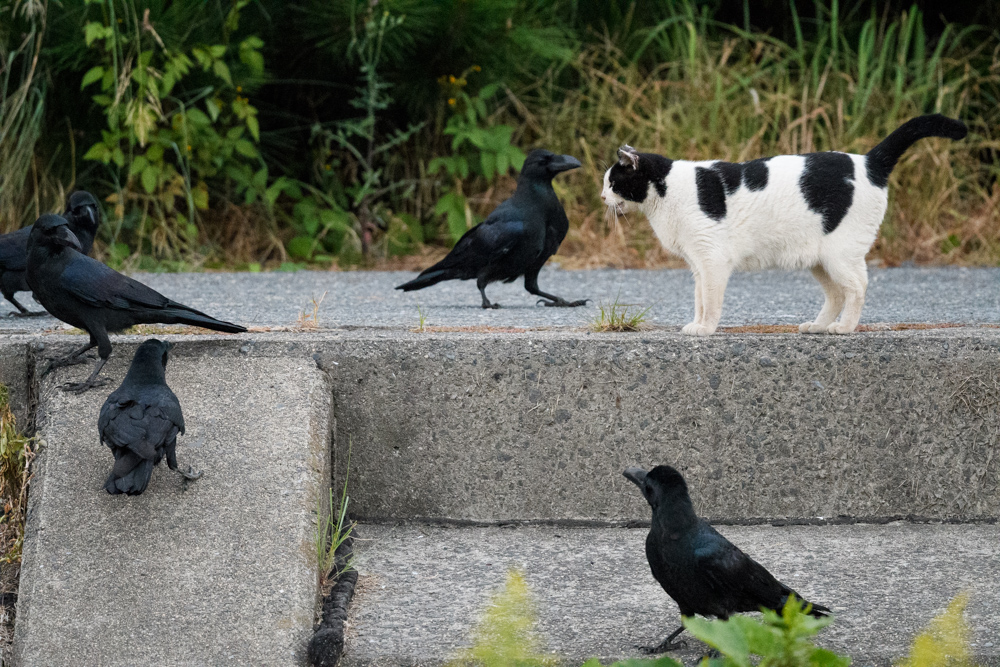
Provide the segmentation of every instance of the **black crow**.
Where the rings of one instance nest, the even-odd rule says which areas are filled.
[[[578,160],[568,155],[559,155],[540,149],[531,152],[524,162],[514,194],[502,203],[481,223],[466,232],[444,259],[420,273],[418,277],[396,288],[406,291],[418,290],[445,280],[466,280],[475,278],[482,297],[482,308],[498,308],[499,304],[491,303],[485,295],[485,286],[496,281],[511,282],[523,274],[525,289],[534,295],[544,297],[538,301],[548,306],[572,307],[586,305],[587,299],[570,302],[540,290],[537,283],[539,272],[547,260],[556,253],[568,230],[568,218],[551,185],[552,178],[559,173],[582,166]]]
[[[794,595],[806,604],[802,597],[776,579],[762,566],[737,548],[704,520],[696,516],[685,481],[679,472],[670,466],[660,465],[648,472],[632,466],[624,471],[624,476],[637,485],[652,508],[651,528],[646,540],[646,555],[653,575],[665,591],[678,604],[681,616],[713,616],[724,620],[734,613],[756,611],[765,608],[780,611],[790,595]],[[660,653],[682,647],[685,643],[672,641],[685,629],[683,625],[657,646],[643,649],[650,653]],[[830,609],[813,604],[809,614],[824,617]]]
[[[47,312],[30,312],[16,300],[15,293],[30,290],[26,280],[27,248],[31,225],[0,237],[0,294],[19,310],[10,316],[42,316]],[[77,191],[70,195],[64,215],[68,222],[71,230],[77,237],[81,246],[81,252],[88,254],[92,246],[100,221],[100,209],[96,200],[88,191]]]
[[[114,466],[105,483],[105,490],[110,494],[139,495],[145,490],[150,480],[153,468],[165,456],[169,468],[192,480],[200,478],[201,473],[196,473],[189,467],[187,472],[178,469],[175,452],[177,435],[185,432],[184,422],[179,400],[165,382],[165,371],[169,350],[174,345],[155,339],[148,339],[138,347],[128,372],[119,388],[109,395],[100,412],[98,426],[101,442],[111,449],[115,459]]]
[[[218,320],[191,308],[170,300],[148,287],[115,271],[98,261],[81,254],[79,242],[62,217],[49,214],[41,217],[35,222],[29,238],[27,273],[27,281],[36,298],[54,317],[90,333],[90,342],[63,358],[52,360],[43,374],[56,368],[86,361],[81,355],[94,347],[98,347],[99,359],[92,373],[84,382],[64,385],[64,390],[81,391],[104,384],[96,378],[113,350],[107,333],[120,331],[139,323],[187,324],[230,333],[245,332],[246,327]]]

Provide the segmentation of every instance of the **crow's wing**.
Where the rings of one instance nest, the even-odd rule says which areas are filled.
[[[699,534],[698,543],[694,553],[699,570],[714,593],[723,599],[742,599],[748,608],[733,611],[749,611],[764,606],[772,609],[780,608],[782,598],[792,591],[782,584],[761,565],[748,556],[711,527],[705,524]]]
[[[461,237],[439,268],[453,268],[470,266],[476,268],[501,260],[525,239],[526,226],[523,217],[509,199],[499,205],[483,222],[469,230]]]
[[[31,225],[14,232],[0,236],[0,271],[25,271],[27,264],[27,244],[31,229]]]
[[[168,402],[158,405],[126,398],[115,400],[110,397],[102,408],[99,420],[99,429],[102,442],[112,448],[124,448],[132,451],[143,459],[157,459],[157,450],[175,439],[178,433],[183,431],[183,420],[180,416],[179,404],[172,405]]]
[[[100,262],[80,253],[75,253],[72,259],[66,266],[58,278],[59,287],[86,304],[97,307],[123,309],[138,308],[165,308],[170,302],[167,298],[141,283],[121,274]]]

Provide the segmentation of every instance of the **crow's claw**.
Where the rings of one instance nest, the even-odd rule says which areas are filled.
[[[655,655],[683,648],[687,648],[687,642],[682,640],[683,641],[671,642],[665,642],[653,647],[641,646],[636,647],[643,653],[649,655]]]
[[[547,307],[574,307],[585,306],[591,299],[586,299],[569,302],[563,299],[553,301],[549,301],[544,299],[540,299],[536,302],[536,306],[542,304]]]
[[[67,383],[59,387],[64,391],[71,392],[79,394],[83,393],[92,388],[96,388],[106,385],[108,381],[105,379],[96,379],[75,383]]]
[[[13,311],[6,316],[9,318],[32,317],[46,316],[50,314],[46,311],[37,312],[33,311],[19,312],[21,311]]]
[[[189,464],[187,472],[179,469],[176,471],[183,476],[186,480],[190,480],[192,481],[200,479],[203,475],[203,471],[194,471],[193,467]]]

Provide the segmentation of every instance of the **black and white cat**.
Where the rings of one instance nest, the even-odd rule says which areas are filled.
[[[619,161],[605,173],[602,200],[617,212],[642,211],[665,248],[685,258],[695,278],[695,320],[683,327],[684,334],[709,335],[715,332],[721,316],[724,292],[733,270],[792,269],[809,268],[825,292],[825,303],[815,320],[799,325],[800,333],[852,333],[858,324],[868,283],[865,256],[875,240],[887,207],[888,177],[900,156],[918,139],[935,136],[961,140],[968,130],[960,121],[936,114],[917,117],[903,124],[866,155],[828,152],[762,158],[743,163],[680,161],[649,153],[639,153],[627,145],[618,150]]]

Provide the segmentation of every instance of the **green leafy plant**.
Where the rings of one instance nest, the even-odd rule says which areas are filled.
[[[849,658],[815,646],[810,639],[834,620],[830,617],[816,618],[806,613],[808,608],[792,594],[780,614],[765,609],[761,620],[738,614],[725,621],[710,621],[696,617],[683,618],[684,627],[694,636],[720,652],[723,658],[707,658],[701,663],[706,667],[751,667],[756,664],[760,667],[846,667],[852,662]],[[751,657],[758,656],[759,662]]]
[[[141,246],[149,218],[160,223],[151,230],[149,239],[153,252],[168,256],[193,250],[199,240],[198,213],[209,208],[210,183],[229,182],[246,205],[265,198],[268,190],[268,172],[257,147],[261,135],[256,109],[243,94],[243,86],[232,76],[231,61],[237,59],[248,79],[264,74],[263,41],[252,35],[233,45],[229,39],[238,26],[240,11],[250,0],[234,0],[226,19],[219,43],[170,48],[152,23],[149,8],[140,17],[136,5],[124,0],[86,0],[87,5],[98,6],[101,18],[83,24],[84,40],[101,62],[82,75],[81,90],[97,85],[100,91],[91,98],[105,114],[108,127],[82,157],[108,165],[119,184],[119,192],[109,198],[119,220],[134,212],[139,216],[137,246]],[[119,258],[128,248],[115,248],[111,258]]]
[[[3,514],[0,518],[0,563],[20,563],[24,534],[24,523],[27,506],[28,483],[30,478],[30,463],[35,457],[37,442],[35,438],[26,436],[19,430],[9,405],[9,389],[0,383],[0,500],[3,504]]]
[[[319,139],[321,162],[335,161],[334,148],[344,150],[357,165],[357,175],[354,182],[343,189],[360,230],[361,252],[367,256],[374,236],[378,231],[387,229],[392,216],[383,201],[385,196],[401,189],[412,188],[412,184],[400,179],[391,180],[386,178],[383,167],[387,153],[403,145],[423,127],[424,123],[411,124],[407,127],[385,135],[379,129],[380,116],[392,104],[391,85],[379,74],[379,66],[383,56],[383,45],[387,34],[399,28],[405,17],[394,15],[388,10],[377,12],[377,6],[373,3],[364,15],[351,14],[353,38],[348,46],[347,57],[359,61],[362,82],[350,104],[364,113],[361,117],[337,122],[332,130],[316,125],[313,129],[314,139]],[[342,218],[330,217],[331,221],[343,222]]]
[[[442,133],[452,137],[451,146],[452,155],[433,158],[428,165],[427,172],[432,175],[442,171],[451,179],[452,187],[445,187],[434,208],[435,214],[444,215],[452,243],[456,242],[475,223],[467,197],[463,192],[463,181],[472,175],[481,177],[490,184],[500,175],[506,174],[511,167],[520,171],[526,156],[512,141],[514,127],[504,124],[491,125],[486,102],[500,90],[500,84],[487,84],[474,96],[470,96],[464,91],[469,73],[480,70],[479,66],[473,66],[458,76],[441,77],[440,83],[452,93],[447,101],[452,113]]]

